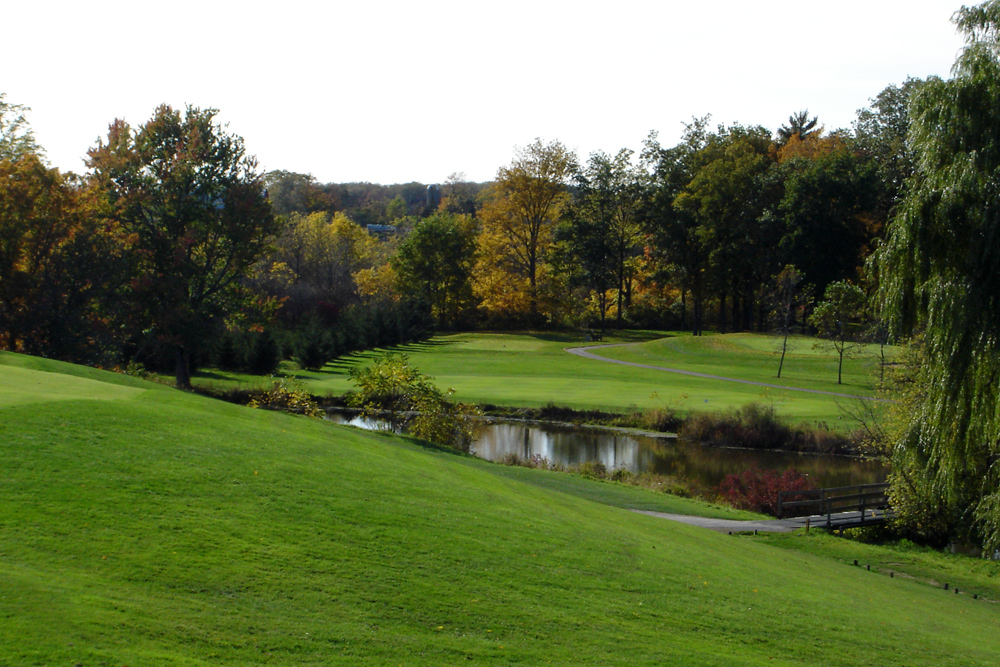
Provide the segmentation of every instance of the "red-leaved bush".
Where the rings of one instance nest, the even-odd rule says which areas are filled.
[[[774,470],[760,470],[754,467],[746,470],[739,475],[729,474],[720,484],[717,490],[722,498],[736,508],[777,515],[778,491],[804,491],[816,488],[815,484],[805,475],[793,469],[789,469],[780,474]]]

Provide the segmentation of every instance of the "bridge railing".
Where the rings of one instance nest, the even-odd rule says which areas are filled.
[[[885,509],[889,507],[888,483],[881,483],[819,489],[804,491],[781,491],[778,495],[778,517],[810,515],[826,515],[828,525],[830,521],[830,516],[835,513],[861,511],[860,523],[864,523],[866,511],[871,510]]]

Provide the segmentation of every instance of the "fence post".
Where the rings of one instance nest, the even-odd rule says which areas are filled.
[[[859,490],[860,499],[861,519],[861,524],[864,525],[865,521],[866,501],[866,497],[864,487],[860,485]]]

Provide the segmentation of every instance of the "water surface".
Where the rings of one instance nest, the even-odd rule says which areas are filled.
[[[480,426],[473,447],[475,456],[495,462],[513,454],[523,459],[539,458],[563,467],[578,466],[587,462],[601,462],[608,470],[625,469],[635,473],[649,472],[669,475],[708,488],[718,485],[728,474],[738,474],[751,467],[782,472],[791,468],[808,475],[819,488],[883,482],[887,472],[883,464],[848,457],[709,447],[674,437],[645,435],[629,432],[592,427],[506,420],[493,420]],[[369,429],[387,429],[387,423],[339,413],[330,413],[329,419]]]

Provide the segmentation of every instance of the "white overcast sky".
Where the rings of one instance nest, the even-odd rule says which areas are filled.
[[[773,130],[796,111],[807,108],[830,130],[851,125],[857,111],[886,86],[911,76],[948,75],[962,42],[949,18],[963,3],[950,0],[847,0],[814,2],[766,0],[668,0],[440,2],[310,1],[112,0],[8,0],[2,12],[0,88],[10,102],[31,106],[30,122],[52,165],[83,173],[83,157],[115,117],[135,125],[145,122],[159,103],[217,108],[229,131],[241,135],[262,168],[311,173],[319,182],[440,182],[456,171],[475,181],[491,180],[515,150],[537,138],[560,140],[584,159],[594,150],[639,149],[651,130],[659,131],[662,144],[672,146],[691,117],[711,114],[713,123],[761,124]]]

